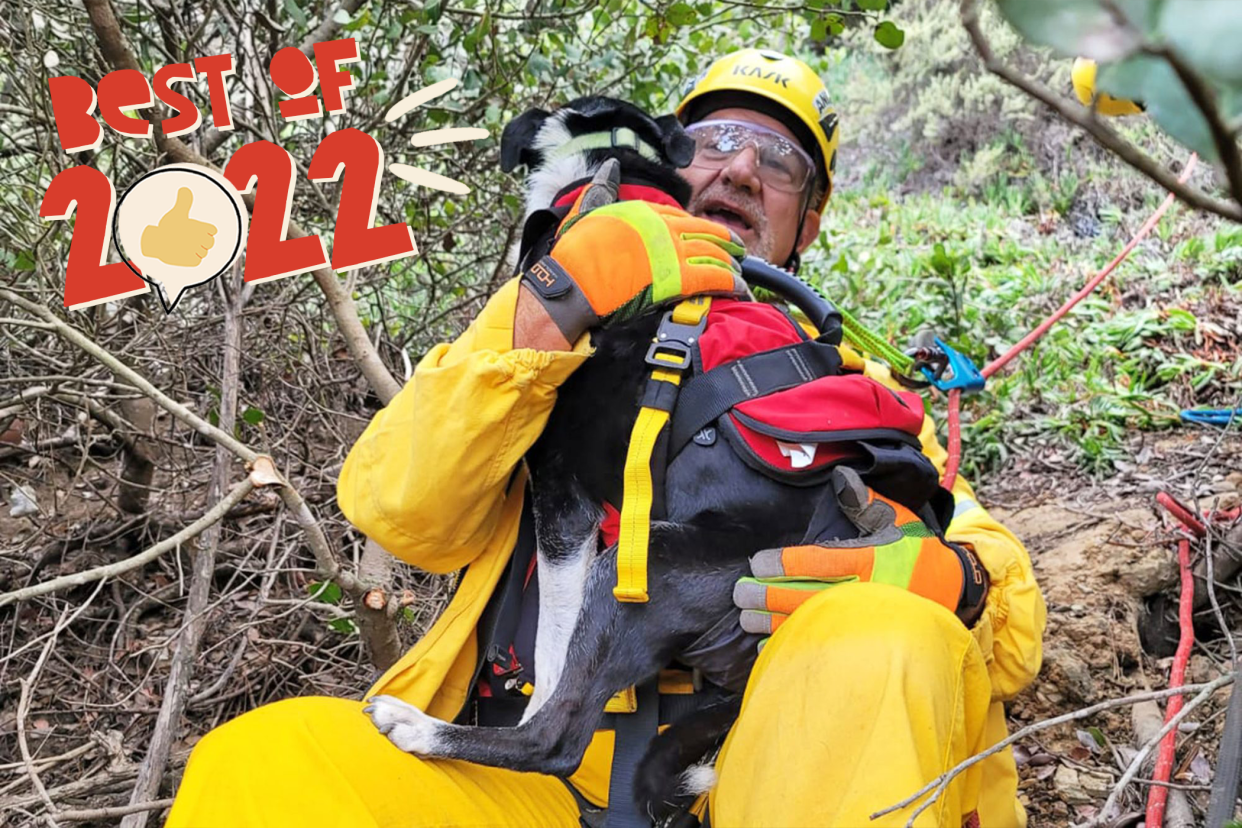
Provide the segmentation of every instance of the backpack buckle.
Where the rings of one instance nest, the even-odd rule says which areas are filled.
[[[695,325],[673,322],[674,311],[670,310],[663,316],[655,337],[647,353],[645,362],[653,367],[683,372],[691,363],[693,348],[704,332],[707,322],[706,313]]]

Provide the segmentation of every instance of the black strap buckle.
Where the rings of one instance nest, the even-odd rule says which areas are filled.
[[[667,311],[661,321],[654,340],[647,353],[645,362],[649,365],[669,370],[682,371],[689,367],[691,363],[693,347],[701,338],[707,323],[707,314],[703,315],[702,319],[694,326],[673,322],[673,311]],[[677,363],[657,355],[678,357]]]

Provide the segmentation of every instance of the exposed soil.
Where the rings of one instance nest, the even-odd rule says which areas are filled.
[[[1219,440],[1219,432],[1189,427],[1172,432],[1135,454],[1145,459],[1106,481],[1092,481],[1076,474],[1051,474],[1033,457],[981,488],[984,501],[1011,505],[993,507],[991,511],[1026,543],[1049,608],[1043,669],[1037,681],[1008,705],[1012,729],[1106,700],[1167,686],[1171,660],[1144,653],[1138,627],[1146,621],[1144,598],[1164,590],[1175,604],[1178,578],[1175,525],[1155,503],[1155,493],[1165,489],[1187,501],[1196,480],[1200,508],[1231,509],[1242,499],[1242,437]],[[1069,825],[1096,815],[1136,748],[1129,706],[1040,733],[1019,743],[1016,753],[1021,767],[1021,794],[1035,825]],[[1208,784],[1220,735],[1227,690],[1192,714],[1180,737],[1173,781],[1198,789]],[[1197,642],[1187,672],[1187,682],[1209,681],[1225,671],[1229,653],[1210,608],[1196,617]],[[1138,824],[1143,801],[1132,793],[1110,825]],[[1238,595],[1223,584],[1217,591],[1231,628],[1238,629]],[[1208,795],[1206,790],[1190,790],[1191,806],[1204,808]]]

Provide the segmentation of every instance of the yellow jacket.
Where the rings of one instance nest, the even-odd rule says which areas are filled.
[[[372,421],[348,454],[337,485],[340,509],[356,527],[400,559],[431,572],[448,573],[465,568],[452,601],[425,636],[377,682],[371,692],[395,695],[441,719],[453,720],[464,705],[477,659],[476,627],[483,610],[501,576],[516,539],[525,479],[520,460],[543,430],[556,399],[556,389],[592,353],[587,335],[569,352],[549,352],[513,348],[513,323],[518,287],[516,278],[501,288],[467,330],[454,343],[437,345],[420,361],[410,382]],[[1023,544],[979,506],[968,483],[959,476],[953,490],[958,506],[947,537],[971,545],[992,579],[985,614],[973,631],[988,664],[994,707],[990,720],[989,743],[1005,736],[1004,716],[999,704],[1024,688],[1038,674],[1046,609]],[[612,732],[599,732],[573,781],[592,802],[605,804]],[[931,418],[926,419],[921,436],[925,452],[942,471],[947,454],[937,442]],[[886,368],[842,349],[846,360],[887,385],[897,385]]]

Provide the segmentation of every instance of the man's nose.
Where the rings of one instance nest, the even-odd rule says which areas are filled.
[[[753,194],[757,194],[761,186],[761,182],[758,173],[758,165],[757,150],[752,146],[747,146],[735,154],[723,169],[721,174],[727,182],[734,186],[748,191]]]

